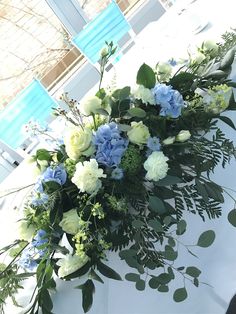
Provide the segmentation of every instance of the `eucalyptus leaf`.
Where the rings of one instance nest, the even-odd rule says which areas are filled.
[[[141,279],[137,281],[135,287],[136,285],[136,289],[140,291],[146,290],[145,289],[145,281]]]
[[[161,285],[156,289],[160,292],[164,292],[165,293],[169,291],[169,287],[166,285]]]
[[[149,281],[149,284],[150,288],[155,289],[157,289],[160,284],[160,282],[156,279],[158,278],[153,276]]]
[[[180,288],[175,290],[173,297],[174,301],[176,302],[180,302],[184,301],[187,298],[188,294],[187,296],[187,291],[185,287],[184,288]]]
[[[160,284],[166,284],[170,282],[172,278],[171,277],[169,273],[163,273],[159,275],[158,275],[156,279],[158,280]]]
[[[181,235],[184,234],[185,230],[186,231],[187,224],[185,220],[180,220],[177,224],[177,228],[176,233],[177,235]]]
[[[146,113],[143,109],[135,107],[130,109],[129,108],[128,112],[132,118],[133,117],[144,118],[146,115]]]
[[[236,227],[236,209],[234,209],[230,211],[228,215],[228,220],[231,224],[232,225],[235,227]]]
[[[182,179],[176,176],[167,175],[166,177],[160,180],[155,183],[158,186],[165,186],[174,185],[182,182]]]
[[[148,225],[152,228],[157,232],[164,232],[164,230],[161,223],[159,223],[161,222],[155,219],[153,219],[148,221]]]
[[[200,236],[197,243],[198,246],[206,248],[207,247],[208,247],[214,242],[215,238],[215,232],[213,230],[210,230],[203,232]]]
[[[200,277],[198,276],[202,273],[201,272],[197,267],[193,266],[190,266],[186,268],[186,274],[188,274],[190,276],[195,278],[196,277]]]
[[[142,221],[137,219],[133,221],[132,224],[133,227],[139,229],[145,225],[146,224]]]
[[[125,275],[125,279],[129,281],[136,282],[140,280],[140,275],[135,273],[128,273]]]
[[[166,211],[165,206],[162,200],[159,198],[155,196],[150,196],[149,199],[149,206],[150,210],[156,213],[161,214],[165,213]]]

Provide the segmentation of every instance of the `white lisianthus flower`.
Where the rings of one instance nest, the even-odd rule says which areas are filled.
[[[170,136],[172,137],[169,137],[163,140],[162,143],[165,145],[170,145],[174,143],[175,141],[175,136]]]
[[[35,233],[36,230],[33,225],[28,223],[28,222],[24,220],[20,220],[18,224],[18,229],[19,237],[21,240],[30,241],[33,237]]]
[[[131,122],[131,128],[127,133],[129,139],[132,143],[140,145],[142,144],[146,144],[148,139],[150,136],[150,134],[147,126],[142,123],[144,122],[141,121],[139,122]]]
[[[192,63],[196,64],[200,64],[201,63],[205,60],[206,56],[202,53],[201,52],[197,52],[195,55],[193,55],[192,59]]]
[[[216,42],[212,40],[207,40],[205,41],[204,41],[202,46],[203,50],[209,53],[210,53],[211,56],[216,56],[218,52],[219,47],[218,46]]]
[[[168,81],[170,79],[172,72],[172,68],[170,64],[168,63],[162,62],[157,65],[157,72],[161,81]]]
[[[77,160],[82,155],[86,156],[90,156],[94,152],[94,148],[92,144],[92,132],[91,130],[86,128],[83,130],[77,127],[75,127],[70,129],[69,130],[66,134],[64,140],[66,152],[70,159]]]
[[[77,213],[77,211],[76,209],[72,209],[67,212],[63,213],[63,217],[59,225],[63,230],[64,231],[69,234],[74,235],[79,231],[80,227],[80,222],[81,220]]]
[[[107,54],[108,56],[108,50],[105,46],[102,50],[101,48],[100,55],[102,58],[106,56]]]
[[[177,135],[175,139],[176,139],[176,141],[180,142],[184,142],[188,140],[191,136],[191,133],[187,130],[181,130]]]
[[[90,96],[81,101],[81,102],[79,106],[80,111],[85,115],[88,116],[92,114],[96,113],[96,110],[102,108],[102,100],[96,96]]]
[[[99,178],[106,178],[106,174],[103,173],[103,169],[98,168],[98,164],[96,160],[94,159],[90,159],[90,161],[80,162],[76,164],[76,170],[73,177],[72,176],[72,181],[81,191],[82,192],[86,192],[89,194],[97,193],[97,192],[101,187],[102,186],[101,181]]]
[[[168,167],[167,161],[170,160],[162,153],[164,152],[160,152],[154,151],[156,152],[152,152],[152,153],[144,163],[144,167],[147,172],[146,176],[145,176],[147,180],[150,180],[157,181],[164,178],[167,175]]]
[[[67,254],[65,257],[65,258],[60,259],[57,263],[58,266],[60,266],[58,270],[58,276],[61,278],[69,275],[76,271],[86,264],[89,259],[87,255],[82,256]]]
[[[155,101],[154,96],[150,89],[146,88],[142,85],[137,85],[132,91],[132,95],[137,99],[143,100],[141,101],[144,103],[148,103],[152,105],[155,105]]]

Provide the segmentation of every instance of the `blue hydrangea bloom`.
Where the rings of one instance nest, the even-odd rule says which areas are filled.
[[[27,248],[24,250],[18,263],[22,268],[27,269],[31,271],[35,269],[38,265],[37,260],[45,255],[46,251],[46,248],[41,248],[39,247],[48,242],[48,240],[46,237],[46,232],[43,230],[39,230],[34,238]]]
[[[96,153],[95,158],[98,163],[111,167],[117,166],[121,163],[121,158],[127,148],[128,144],[128,140],[123,138],[120,134],[120,131],[116,123],[112,122],[111,123],[100,126],[94,135],[93,142],[96,147]]]
[[[49,197],[46,193],[40,192],[42,193],[37,193],[31,200],[31,204],[35,206],[39,206],[47,203],[49,198]],[[42,189],[42,185],[41,184],[39,188],[38,186],[38,189]]]
[[[32,254],[32,250],[28,249],[25,249],[18,262],[19,266],[27,270],[32,271],[38,266],[38,264],[34,258],[33,258]]]
[[[156,103],[160,105],[161,106],[160,115],[163,116],[169,116],[173,118],[177,118],[180,116],[182,108],[185,106],[184,101],[182,96],[178,91],[173,89],[172,87],[165,84],[156,84],[154,88],[152,90]]]
[[[152,151],[160,151],[161,148],[160,139],[156,137],[150,137],[147,142],[147,147]]]
[[[176,60],[172,58],[173,59],[168,60],[168,63],[172,66],[176,66],[177,65],[177,61]]]
[[[42,175],[41,180],[45,182],[52,181],[54,181],[62,185],[65,183],[67,178],[67,174],[63,166],[62,165],[58,165],[58,166],[54,168],[50,167],[47,168]]]
[[[112,171],[111,176],[111,178],[116,180],[120,180],[122,179],[124,174],[123,175],[123,170],[120,168],[116,168]]]

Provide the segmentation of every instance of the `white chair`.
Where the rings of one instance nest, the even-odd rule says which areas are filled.
[[[108,5],[108,6],[95,17],[92,21],[85,25],[81,32],[74,36],[72,40],[73,43],[89,61],[95,66],[100,59],[100,53],[106,42],[110,43],[112,41],[117,48],[115,58],[113,62],[118,61],[118,57],[121,53],[127,46],[127,44],[119,46],[120,41],[125,35],[129,33],[132,41],[134,37],[134,33],[131,26],[124,16],[122,12],[119,7],[114,0]]]

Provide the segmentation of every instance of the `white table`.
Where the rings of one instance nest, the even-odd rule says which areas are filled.
[[[229,302],[236,291],[236,250],[233,245],[236,237],[236,229],[227,223],[227,212],[233,208],[233,201],[227,197],[225,203],[222,207],[223,211],[222,218],[218,220],[208,221],[204,224],[198,216],[188,216],[188,231],[183,237],[183,243],[194,243],[202,231],[209,229],[216,229],[217,235],[215,243],[209,249],[193,249],[199,256],[198,260],[181,249],[177,262],[177,266],[188,265],[195,265],[202,270],[201,280],[210,284],[214,287],[212,288],[202,285],[198,288],[188,284],[189,299],[182,303],[175,303],[172,299],[171,294],[175,289],[182,286],[182,279],[178,278],[171,286],[171,292],[166,294],[162,294],[148,288],[143,292],[137,291],[132,283],[128,282],[105,281],[105,285],[97,284],[93,307],[89,314],[224,314]],[[153,66],[158,61],[164,61],[173,56],[180,56],[190,44],[193,46],[199,43],[204,39],[218,38],[221,33],[234,26],[235,0],[227,0],[223,2],[219,0],[200,0],[191,5],[196,15],[201,14],[203,21],[206,17],[209,21],[209,25],[200,33],[194,36],[190,27],[186,28],[187,18],[182,15],[178,16],[173,8],[157,22],[152,23],[143,30],[136,40],[136,46],[129,51],[116,66],[117,79],[118,85],[124,86],[135,81],[135,76],[138,68],[144,62]],[[62,283],[59,279],[58,284],[58,292],[53,296],[54,302],[54,314],[69,314],[82,313],[81,304],[81,291],[73,288],[78,282]],[[234,188],[235,186],[234,174],[236,167],[236,163],[232,162],[225,170],[217,169],[214,178],[219,184]],[[116,254],[109,253],[109,265],[123,275],[131,270],[124,263],[120,261]],[[24,166],[22,165],[9,178],[5,186],[11,184],[17,176],[19,182],[26,178],[24,174]],[[13,212],[3,204],[3,208],[0,212],[0,218],[4,225],[6,220],[15,219]],[[236,142],[236,132],[222,125],[228,136]],[[0,235],[1,243],[7,237],[3,227]],[[15,310],[9,309],[7,313],[19,313]],[[231,117],[236,122],[236,114],[232,113]],[[1,185],[0,190],[5,187]],[[34,178],[30,178],[31,183]],[[7,238],[11,238],[9,233]]]

